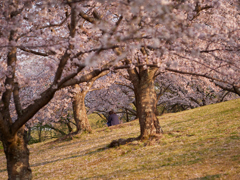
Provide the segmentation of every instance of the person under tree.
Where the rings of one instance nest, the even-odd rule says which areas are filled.
[[[108,126],[112,126],[115,125],[120,124],[119,118],[118,117],[114,111],[112,109],[110,112],[109,110],[109,115],[107,123]]]

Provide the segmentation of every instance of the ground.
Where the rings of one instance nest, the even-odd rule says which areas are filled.
[[[140,129],[137,121],[134,121],[116,126],[95,129],[92,134],[83,134],[75,136],[71,141],[67,141],[52,143],[52,140],[47,142],[37,143],[29,146],[30,150],[30,162],[33,173],[33,180],[40,180],[48,179],[55,180],[72,180],[108,180],[112,179],[131,180],[147,180],[151,179],[168,180],[213,180],[217,179],[236,180],[240,179],[240,100],[235,100],[176,113],[164,115],[158,118],[165,133],[160,140],[149,145],[145,142],[134,141],[122,146],[112,148],[108,148],[109,143],[114,139],[136,137],[139,135]],[[3,150],[0,150],[0,177],[7,180],[6,162]]]

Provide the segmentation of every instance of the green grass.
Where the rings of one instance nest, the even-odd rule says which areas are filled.
[[[160,141],[148,146],[141,142],[136,141],[116,148],[106,148],[111,141],[116,139],[123,138],[135,137],[139,135],[139,125],[137,121],[132,122],[110,128],[106,127],[95,129],[92,134],[84,134],[76,136],[73,140],[55,143],[51,143],[51,141],[33,144],[29,146],[30,150],[30,162],[33,173],[33,180],[43,179],[60,180],[107,180],[111,179],[136,180],[147,180],[152,179],[167,180],[171,179],[176,180],[236,180],[240,179],[240,99],[207,106],[177,113],[163,115],[159,118],[164,134]],[[7,180],[6,163],[4,153],[0,149],[0,177]]]
[[[92,129],[101,128],[106,124],[107,120],[104,121],[99,115],[95,114],[92,114],[88,115],[88,117],[90,124],[92,128]]]

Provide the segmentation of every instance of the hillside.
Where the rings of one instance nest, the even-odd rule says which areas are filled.
[[[120,179],[126,180],[155,179],[166,180],[170,179],[177,180],[213,180],[217,179],[236,180],[240,179],[240,99],[207,106],[177,113],[162,115],[159,119],[164,131],[164,134],[161,140],[149,146],[145,146],[144,142],[135,142],[116,148],[106,148],[109,143],[114,139],[134,137],[139,136],[139,126],[137,121],[134,121],[110,128],[105,128],[97,129],[91,134],[84,134],[74,137],[74,140],[54,143],[46,142],[34,144],[29,146],[31,154],[30,161],[34,180],[53,179],[67,180],[74,179],[89,180],[93,179],[98,180]],[[3,151],[0,151],[0,179],[7,179],[6,162]]]

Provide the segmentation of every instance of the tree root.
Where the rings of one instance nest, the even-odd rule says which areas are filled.
[[[133,138],[123,139],[121,138],[117,140],[113,140],[109,145],[108,147],[110,148],[114,147],[118,147],[118,146],[127,144],[134,141],[139,140],[138,136],[137,138]]]
[[[155,144],[160,141],[160,140],[162,136],[162,134],[153,134],[155,135],[150,135],[146,137],[142,137],[141,140],[143,143],[144,141],[145,146],[150,146]]]
[[[162,135],[161,134],[157,135],[159,134],[153,134],[155,135],[151,135],[142,137],[139,137],[141,136],[134,138],[123,139],[121,138],[117,140],[113,140],[108,146],[109,148],[118,147],[118,146],[128,144],[134,141],[141,141],[143,142],[145,146],[149,146],[153,145],[158,142],[159,142],[160,138],[161,140]]]

